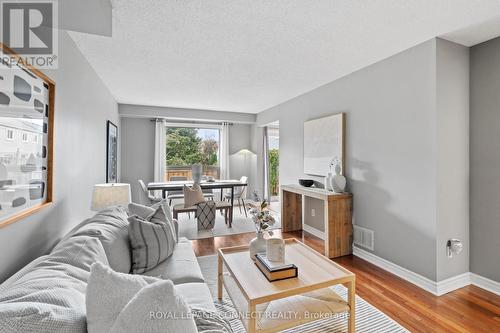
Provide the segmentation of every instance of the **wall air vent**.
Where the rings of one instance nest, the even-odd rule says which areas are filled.
[[[354,225],[354,244],[370,250],[373,251],[374,249],[374,231],[369,229],[364,228],[356,225]]]

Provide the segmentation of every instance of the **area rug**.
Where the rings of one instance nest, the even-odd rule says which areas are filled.
[[[360,297],[356,295],[356,332],[361,333],[410,332],[396,322]],[[209,287],[214,299],[214,303],[216,307],[230,322],[234,332],[238,333],[242,333],[246,332],[242,323],[237,317],[235,308],[224,290],[224,299],[220,302],[216,299],[217,291],[217,258],[214,254],[210,256],[198,257],[198,261],[200,265],[205,280]],[[329,332],[327,333],[347,332],[347,322],[345,318],[341,317],[334,317],[315,321],[282,332],[288,333],[310,333]],[[330,287],[339,295],[346,300],[347,289],[341,285]]]
[[[178,218],[179,222],[179,237],[185,237],[192,240],[238,234],[251,232],[255,232],[255,227],[253,222],[242,213],[239,212],[237,205],[234,209],[234,216],[232,226],[230,229],[225,223],[223,217],[218,211],[216,217],[216,221],[214,229],[210,230],[198,230],[196,219],[192,213],[189,217],[187,213],[180,214]],[[280,229],[281,227],[278,214],[274,213],[276,220],[276,222],[271,229]]]

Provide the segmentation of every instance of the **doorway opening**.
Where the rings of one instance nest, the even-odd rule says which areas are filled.
[[[279,177],[279,123],[275,122],[277,123],[270,124],[267,131],[268,137],[268,145],[267,149],[268,157],[267,155],[269,166],[269,175],[268,179],[269,197],[271,203],[279,203],[280,196],[280,192],[279,190],[280,186]]]

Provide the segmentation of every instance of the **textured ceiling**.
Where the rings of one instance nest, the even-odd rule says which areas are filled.
[[[118,102],[123,103],[257,113],[434,37],[475,25],[500,16],[500,0],[492,0],[246,0],[169,0],[113,0],[113,30],[111,38],[72,32],[71,36],[108,87]]]

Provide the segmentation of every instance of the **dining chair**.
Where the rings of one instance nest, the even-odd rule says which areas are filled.
[[[233,192],[234,190],[234,199],[238,201],[239,209],[241,215],[242,211],[241,206],[243,206],[243,209],[245,213],[245,216],[248,217],[244,199],[244,194],[245,196],[247,186],[235,186]],[[248,177],[244,176],[243,175],[240,179],[241,184],[242,183],[247,183]],[[231,200],[231,195],[232,194],[228,193],[223,196],[227,200]]]
[[[144,181],[140,179],[139,178],[138,182],[140,186],[140,190],[139,192],[140,198],[140,203],[144,205],[151,205],[153,204],[161,201],[161,199],[157,198],[151,194],[148,190],[146,185]]]
[[[169,204],[171,207],[172,203],[172,200],[177,199],[184,199],[184,195],[182,190],[176,190],[174,191],[168,191],[167,194],[167,200],[169,200]],[[171,178],[170,176],[170,181],[187,181],[187,177],[183,176],[172,176]]]
[[[215,196],[213,190],[214,189],[202,189],[202,190],[204,197],[209,199],[213,201]],[[207,176],[202,176],[202,180],[207,180]]]

